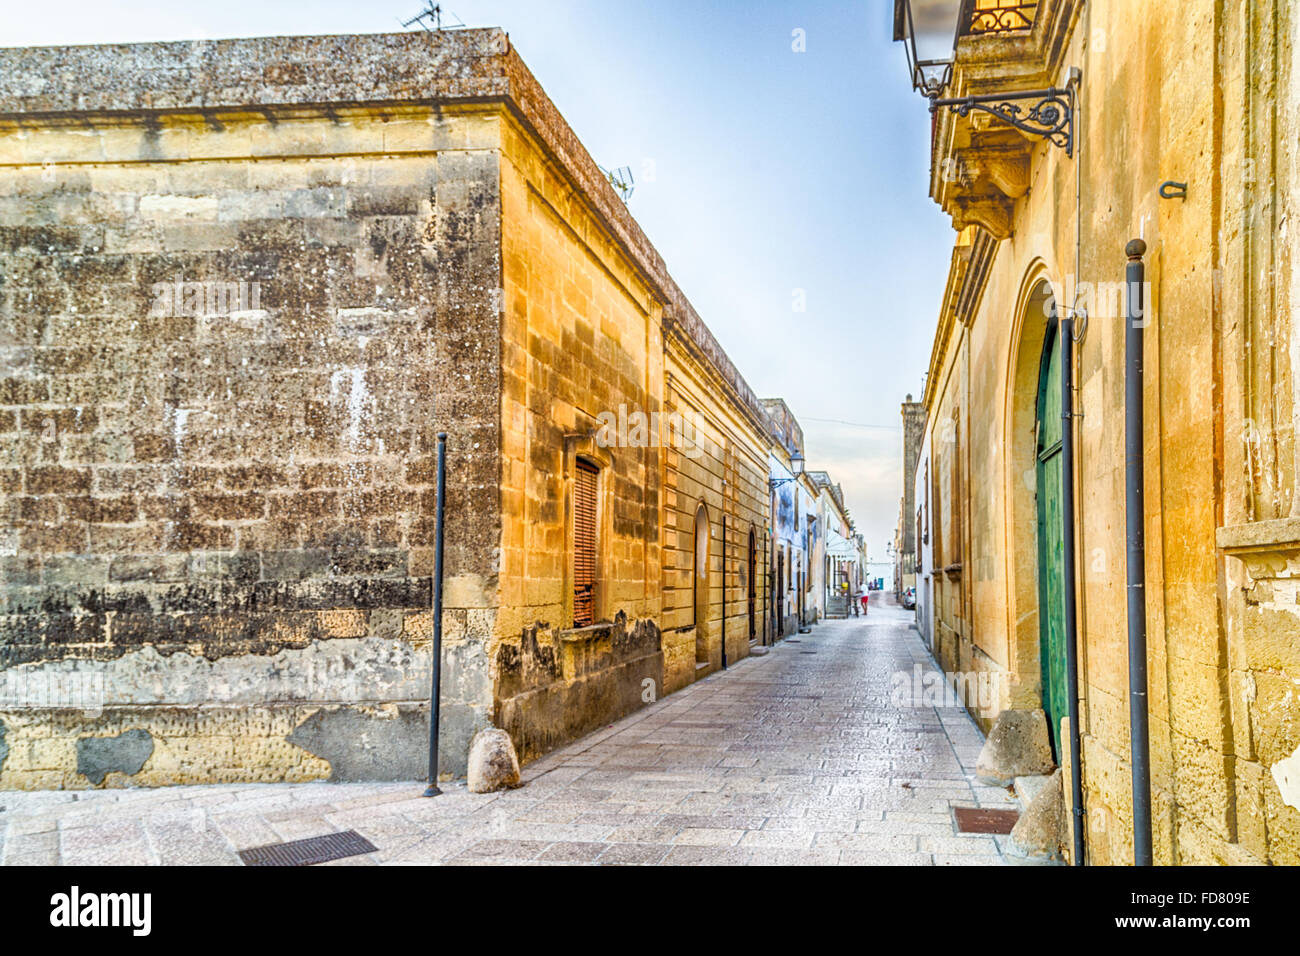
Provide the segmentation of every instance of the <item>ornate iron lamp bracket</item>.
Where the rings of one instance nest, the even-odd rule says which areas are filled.
[[[984,94],[953,98],[938,98],[931,101],[931,112],[941,107],[947,107],[964,118],[973,110],[986,112],[1024,132],[1042,137],[1065,149],[1067,156],[1073,157],[1074,139],[1074,97],[1072,88],[1054,88],[1004,93]],[[1031,104],[1026,108],[1017,104],[1026,102]]]

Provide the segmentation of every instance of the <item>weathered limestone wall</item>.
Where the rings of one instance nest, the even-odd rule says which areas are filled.
[[[1045,280],[1063,305],[1082,281],[1089,318],[1077,348],[1077,518],[1085,781],[1090,862],[1123,864],[1132,860],[1125,594],[1123,374],[1125,242],[1141,235],[1148,245],[1149,321],[1146,331],[1146,536],[1153,806],[1156,860],[1163,863],[1297,862],[1300,851],[1300,794],[1296,790],[1300,719],[1293,675],[1300,671],[1294,591],[1294,351],[1291,346],[1295,272],[1285,237],[1295,202],[1298,109],[1292,49],[1294,11],[1281,2],[1161,4],[1114,0],[1087,4],[1060,57],[1060,67],[1079,65],[1084,77],[1077,158],[1044,143],[1034,147],[1005,236],[985,277],[962,280],[982,295],[944,335],[947,374],[926,394],[937,539],[968,508],[970,607],[970,657],[944,650],[944,663],[965,670],[983,654],[1007,676],[1007,706],[1041,706],[1033,461],[1034,394],[1047,318],[1033,292]],[[948,501],[942,430],[957,406],[970,490]],[[1189,183],[1187,200],[1161,200],[1155,190],[1167,178]],[[993,160],[973,149],[961,159],[979,177]],[[1082,219],[1076,271],[1075,177],[1081,177]],[[943,588],[936,600],[936,644],[943,644]],[[959,376],[962,349],[968,354],[969,377]]]
[[[678,666],[682,639],[665,634],[664,586],[676,566],[661,542],[661,522],[673,521],[668,496],[679,467],[664,396],[670,355],[666,314],[708,379],[705,402],[721,416],[765,421],[753,393],[668,274],[663,261],[522,62],[511,52],[504,59],[514,111],[501,130],[503,288],[501,424],[502,569],[500,607],[492,652],[495,721],[509,732],[526,760],[675,690],[695,677]],[[579,458],[599,468],[595,625],[573,628],[573,480]],[[756,516],[755,475],[745,476],[744,508]],[[749,644],[736,633],[731,660],[740,657]],[[732,549],[730,579],[735,592],[739,549]],[[733,593],[729,613],[738,614],[739,595]]]
[[[419,777],[425,772],[436,432],[451,433],[443,772],[462,771],[468,736],[491,717],[486,647],[495,626],[500,265],[497,115],[397,105],[432,42],[415,34],[388,38],[310,38],[0,52],[0,334],[4,541],[0,659],[6,749],[0,787],[77,786],[126,783]],[[459,34],[432,72],[468,78],[500,34]],[[385,108],[305,106],[376,98]]]
[[[437,433],[449,432],[441,773],[462,773],[470,735],[491,721],[509,730],[526,760],[682,685],[666,678],[661,616],[663,485],[678,470],[661,448],[662,434],[597,436],[601,416],[663,411],[666,312],[690,345],[703,409],[724,422],[717,473],[733,475],[731,515],[764,527],[766,462],[753,465],[768,424],[756,398],[665,270],[663,262],[499,30],[0,51],[0,438],[9,454],[1,472],[0,626],[0,788],[242,780],[415,779],[425,774]],[[579,456],[601,466],[596,626],[572,628],[572,476]],[[729,576],[729,658],[745,653],[738,545]]]
[[[1226,11],[1215,26],[1220,55],[1221,112],[1215,115],[1223,195],[1201,222],[1222,235],[1210,281],[1198,284],[1217,304],[1215,327],[1222,371],[1222,423],[1215,434],[1223,449],[1223,501],[1217,513],[1220,585],[1226,595],[1221,628],[1228,640],[1213,657],[1222,704],[1230,722],[1222,734],[1224,827],[1216,814],[1197,847],[1196,859],[1225,858],[1239,845],[1253,858],[1292,864],[1300,862],[1300,709],[1296,692],[1300,663],[1300,497],[1297,493],[1296,432],[1300,287],[1293,234],[1300,211],[1300,77],[1295,48],[1300,12],[1286,2],[1262,2]]]
[[[662,692],[662,659],[659,642],[659,448],[647,433],[616,428],[598,439],[600,416],[648,416],[660,412],[663,355],[657,322],[662,307],[626,253],[615,244],[598,213],[548,156],[545,147],[523,126],[512,122],[504,128],[502,178],[504,289],[501,488],[504,512],[502,608],[495,651],[498,724],[509,731],[526,760],[643,704],[643,681],[651,681],[647,702]],[[573,481],[578,457],[599,467],[595,622],[628,622],[573,629]]]
[[[672,691],[722,666],[724,633],[728,665],[748,655],[750,640],[762,640],[766,630],[769,498],[765,422],[749,404],[735,399],[700,355],[693,338],[676,328],[667,335],[667,411],[682,417],[688,442],[672,442],[666,435],[663,546],[664,572],[663,602],[665,683]],[[696,574],[695,523],[699,504],[706,506],[709,523],[709,559],[703,620],[697,619],[695,601]],[[749,598],[751,576],[754,594],[752,613]]]

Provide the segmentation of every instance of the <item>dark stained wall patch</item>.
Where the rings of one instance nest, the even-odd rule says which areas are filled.
[[[287,741],[327,761],[331,769],[329,780],[335,782],[376,781],[416,781],[426,779],[428,764],[428,709],[409,705],[390,715],[352,707],[321,709],[303,722],[287,737]]]
[[[77,771],[88,778],[94,785],[100,785],[109,772],[120,772],[130,776],[139,772],[154,750],[153,737],[144,729],[132,729],[114,737],[87,737],[77,740]]]

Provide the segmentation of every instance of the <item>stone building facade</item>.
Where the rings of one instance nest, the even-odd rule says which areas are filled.
[[[843,618],[853,612],[851,603],[862,584],[861,546],[855,539],[854,527],[844,500],[842,487],[825,471],[811,471],[806,473],[816,492],[816,520],[821,532],[817,539],[811,559],[814,597],[819,618]]]
[[[774,447],[772,419],[667,273],[662,260],[499,29],[0,51],[0,489],[4,513],[0,628],[0,787],[37,788],[259,780],[419,779],[426,774],[437,435],[448,434],[441,774],[462,773],[471,734],[491,724],[507,728],[525,761],[774,641],[770,461],[797,446]]]
[[[1097,864],[1133,862],[1133,810],[1125,606],[1124,365],[1126,244],[1139,237],[1146,243],[1145,444],[1146,623],[1155,862],[1164,863],[1300,863],[1300,711],[1294,682],[1300,672],[1295,417],[1297,283],[1290,239],[1300,197],[1300,109],[1294,48],[1296,9],[1283,1],[1152,3],[1131,0],[1044,0],[1030,10],[1030,25],[984,33],[961,21],[948,96],[1065,87],[1077,67],[1072,153],[979,112],[936,111],[930,192],[958,229],[923,400],[927,420],[917,472],[926,630],[946,670],[990,677],[998,711],[1040,709],[1058,717],[1062,646],[1050,640],[1061,619],[1060,560],[1076,568],[1086,859]],[[1074,473],[1064,477],[1056,456],[1061,434],[1059,315],[1074,309]],[[1053,514],[1061,476],[1075,483],[1075,512]],[[1050,719],[1058,760],[1068,766],[1069,735]],[[1061,555],[1062,521],[1075,528],[1076,553]]]
[[[901,406],[901,416],[903,424],[902,472],[903,488],[894,544],[895,558],[894,588],[896,596],[901,596],[904,591],[916,585],[917,563],[917,535],[918,519],[915,478],[922,443],[925,415],[923,403],[914,401],[909,393]]]
[[[769,473],[771,529],[771,572],[769,582],[772,596],[770,611],[772,633],[779,638],[797,633],[806,620],[810,571],[809,522],[813,504],[811,484],[806,485],[802,465],[804,461],[804,441],[802,428],[784,399],[762,399],[762,405],[769,417]]]

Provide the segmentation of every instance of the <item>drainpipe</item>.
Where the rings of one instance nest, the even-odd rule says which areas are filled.
[[[721,666],[723,670],[727,670],[727,650],[726,646],[727,624],[727,548],[726,479],[722,483],[722,520],[721,524],[722,568],[722,610],[721,633]]]
[[[1080,697],[1078,650],[1076,637],[1077,627],[1075,547],[1074,461],[1073,402],[1074,318],[1072,313],[1058,321],[1061,352],[1062,449],[1063,571],[1065,648],[1068,692],[1068,718],[1070,741],[1071,808],[1073,816],[1073,866],[1083,866],[1085,857],[1084,834],[1084,807],[1081,772]]]
[[[446,449],[447,432],[439,432],[437,438],[436,530],[435,547],[435,563],[433,585],[433,623],[430,726],[429,733],[429,784],[423,796],[432,797],[443,793],[438,786],[440,716],[440,692],[442,645],[443,578],[445,513]]]
[[[1144,474],[1143,344],[1146,321],[1143,298],[1145,241],[1133,238],[1126,247],[1127,324],[1125,342],[1125,420],[1127,583],[1127,609],[1132,773],[1134,862],[1136,866],[1151,866],[1153,862],[1150,785],[1150,758],[1147,695],[1147,654],[1145,582],[1144,507],[1143,496]]]
[[[766,636],[766,645],[775,646],[777,632],[777,559],[776,492],[769,472],[769,521],[770,531],[768,576],[769,632]]]

